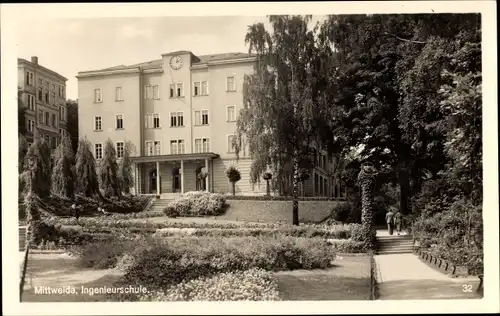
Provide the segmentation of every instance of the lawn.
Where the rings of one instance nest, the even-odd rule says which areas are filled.
[[[276,274],[279,291],[283,294],[285,300],[371,300],[371,285],[370,256],[344,256],[340,255],[335,261],[335,267],[327,269],[317,270],[301,270],[277,272]]]
[[[122,274],[120,271],[109,269],[104,270],[84,269],[77,267],[75,259],[62,258],[56,255],[49,254],[45,255],[34,255],[29,259],[22,302],[90,302],[105,301],[105,295],[92,295],[80,293],[81,287],[98,287],[111,286]],[[35,287],[44,286],[55,288],[75,287],[77,295],[71,294],[43,294],[35,293]]]

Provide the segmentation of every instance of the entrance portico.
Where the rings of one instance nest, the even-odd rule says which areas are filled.
[[[163,155],[151,156],[131,157],[135,173],[134,190],[136,194],[166,195],[175,194],[180,194],[191,191],[197,191],[201,190],[213,192],[213,159],[220,157],[213,153],[200,153],[198,154]]]

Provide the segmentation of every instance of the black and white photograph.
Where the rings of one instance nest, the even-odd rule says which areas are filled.
[[[200,313],[254,313],[243,304],[264,303],[258,313],[307,313],[320,306],[325,313],[375,312],[368,303],[385,313],[392,313],[388,306],[399,306],[398,313],[426,312],[498,312],[498,183],[496,39],[496,5],[494,1],[374,2],[357,2],[265,3],[197,3],[2,4],[2,245],[4,272],[3,292],[9,292],[9,314],[45,314],[138,313],[152,304],[132,309],[118,302],[149,303],[209,303]],[[186,313],[188,309],[167,308],[160,313]],[[92,303],[109,303],[104,310]],[[303,305],[287,309],[285,303]]]

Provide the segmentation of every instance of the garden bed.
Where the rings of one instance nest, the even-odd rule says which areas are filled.
[[[469,273],[470,268],[466,266],[456,265],[449,260],[445,260],[428,251],[423,250],[421,249],[417,249],[416,252],[420,259],[428,265],[442,272],[450,275],[454,277],[465,277],[473,275]]]

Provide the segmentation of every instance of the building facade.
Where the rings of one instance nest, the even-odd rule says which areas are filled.
[[[241,180],[236,183],[236,193],[242,195],[261,195],[266,193],[265,180],[254,184],[250,179],[251,160],[247,147],[243,149],[238,160],[231,142],[235,136],[238,114],[243,106],[243,86],[244,76],[253,72],[255,57],[248,54],[238,53],[198,56],[188,51],[179,51],[161,55],[160,59],[129,66],[122,65],[104,69],[78,73],[79,135],[87,137],[92,144],[96,159],[102,159],[105,143],[109,138],[115,145],[118,158],[122,156],[126,142],[130,142],[134,149],[133,156],[135,184],[133,191],[137,194],[169,194],[200,190],[223,193],[229,193],[232,189],[224,171],[230,166],[234,166],[241,172]],[[322,162],[314,170],[313,176],[304,184],[303,195],[317,195],[332,196],[334,192],[332,178],[328,174],[330,160],[324,155],[317,155]]]
[[[67,134],[67,124],[66,89],[66,78],[54,71],[40,65],[37,57],[33,56],[30,61],[18,57],[18,96],[24,106],[25,128],[23,133],[29,144],[33,142],[33,137],[36,129],[49,145],[51,149],[55,149],[59,143],[61,135]]]

